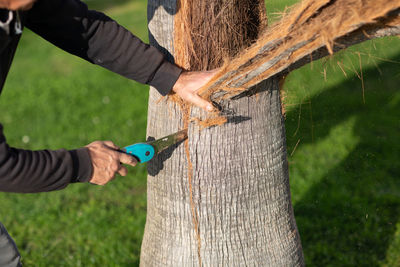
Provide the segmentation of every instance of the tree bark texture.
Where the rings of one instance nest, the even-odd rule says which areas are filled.
[[[301,244],[291,205],[284,122],[281,110],[278,77],[273,77],[257,85],[259,93],[227,102],[225,107],[235,113],[226,124],[200,131],[193,123],[189,128],[189,142],[190,158],[193,165],[192,191],[193,195],[192,200],[197,213],[198,229],[194,226],[189,188],[188,173],[188,162],[183,143],[179,144],[163,152],[148,164],[147,217],[141,252],[141,266],[199,266],[201,259],[202,266],[304,266]],[[175,0],[162,1],[158,0],[148,0],[148,11],[150,42],[173,56],[174,16],[177,12]],[[179,107],[173,103],[162,100],[156,90],[150,89],[147,133],[149,137],[159,138],[183,128],[183,115]],[[193,109],[191,116],[198,117],[204,115],[197,109]],[[197,229],[200,237],[200,246],[198,241]],[[200,258],[197,252],[200,248]]]

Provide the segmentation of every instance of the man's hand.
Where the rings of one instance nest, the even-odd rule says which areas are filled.
[[[0,0],[0,8],[4,8],[10,10],[27,10],[31,9],[33,5],[36,0]]]
[[[207,111],[213,111],[213,105],[199,96],[196,92],[203,86],[215,75],[218,69],[210,71],[190,72],[182,72],[182,73],[175,84],[172,90],[184,100],[189,102]]]
[[[122,163],[134,166],[137,164],[137,160],[132,156],[118,151],[119,149],[113,142],[109,141],[96,141],[86,146],[88,148],[92,163],[93,167],[93,174],[91,179],[89,182],[100,185],[104,185],[114,178],[117,172],[122,176],[126,176],[127,172],[127,168],[120,163]]]

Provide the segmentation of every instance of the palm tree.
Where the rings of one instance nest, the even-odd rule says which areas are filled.
[[[188,116],[203,118],[207,116],[201,111],[161,98],[155,90],[150,91],[147,134],[151,137],[166,136],[189,125],[189,137],[187,145],[179,144],[162,153],[148,165],[148,186],[147,219],[141,253],[141,265],[149,266],[303,266],[304,262],[300,238],[294,217],[290,193],[284,119],[282,113],[279,87],[284,75],[306,63],[367,39],[400,33],[399,6],[397,2],[398,8],[386,15],[390,18],[390,26],[382,20],[374,24],[367,22],[362,27],[337,35],[333,42],[327,41],[326,45],[307,46],[295,57],[289,58],[298,47],[294,45],[266,60],[281,60],[285,54],[289,60],[279,68],[262,76],[264,81],[253,83],[241,83],[247,86],[232,99],[218,96],[222,91],[214,91],[209,95],[210,99],[215,100],[228,120],[226,124],[201,130],[198,124],[188,122]],[[150,42],[164,51],[170,59],[190,70],[201,70],[210,69],[223,65],[226,57],[246,57],[238,53],[266,34],[260,34],[266,26],[265,10],[263,1],[241,0],[208,0],[198,1],[148,0],[148,11]],[[293,27],[289,30],[304,29],[312,19],[322,16],[324,9],[336,4],[351,2],[356,0],[325,1],[310,0],[308,10],[315,9],[308,20],[301,21],[305,12],[299,13],[297,20],[292,17]],[[253,55],[255,59],[247,58],[246,62],[233,67],[227,66],[224,70],[238,72],[238,76],[225,77],[222,72],[217,81],[231,84],[238,77],[251,77],[256,68],[247,68],[246,73],[240,71],[243,66],[259,59],[268,57],[270,53]],[[274,42],[274,48],[282,47],[286,42]],[[292,48],[290,55],[283,53]],[[320,8],[314,7],[318,2]]]

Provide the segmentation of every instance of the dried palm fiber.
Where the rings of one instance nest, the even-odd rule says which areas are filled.
[[[261,29],[266,27],[267,21],[264,1],[260,0],[205,0],[201,1],[189,0],[179,0],[177,3],[177,13],[174,19],[174,55],[175,63],[186,70],[210,70],[222,66],[226,59],[235,57],[239,52],[246,48],[256,40]],[[173,95],[168,96],[174,101],[182,105],[184,104],[181,99]]]
[[[400,34],[400,0],[305,0],[293,8],[277,23],[263,32],[255,43],[232,58],[224,60],[226,63],[212,80],[199,91],[202,97],[209,100],[218,101],[239,95],[260,82],[279,73],[286,72],[301,66],[311,61],[365,40],[383,36]],[[200,124],[205,127],[223,123],[222,119],[216,119],[215,114],[205,118]]]
[[[174,45],[174,57],[177,64],[188,70],[208,70],[222,66],[224,59],[233,57],[244,48],[250,45],[258,36],[260,24],[266,22],[264,1],[238,0],[205,0],[201,1],[191,0],[179,0],[178,14],[175,16]]]
[[[266,20],[264,0],[204,0],[200,1],[196,0],[181,0],[176,2],[178,3],[178,12],[175,16],[174,27],[174,53],[175,63],[187,70],[208,70],[222,66],[226,58],[232,58],[257,39],[261,27],[266,25]],[[198,215],[193,201],[192,178],[193,167],[190,158],[188,139],[185,142],[185,149],[188,162],[188,179],[191,211],[192,215],[193,226],[196,233],[198,248],[197,252],[198,256],[199,266],[202,266],[200,251],[201,249],[201,244],[198,220]],[[189,105],[185,103],[176,96],[173,95],[169,97],[181,106],[184,116],[184,127],[187,128],[189,123],[191,110]],[[217,117],[214,125],[226,121]]]

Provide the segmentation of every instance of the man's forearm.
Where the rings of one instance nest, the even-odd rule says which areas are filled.
[[[0,191],[7,192],[17,192],[24,193],[41,192],[57,190],[64,188],[69,184],[75,182],[83,182],[88,181],[92,173],[92,166],[88,152],[86,148],[71,151],[63,150],[52,151],[48,150],[38,151],[33,151],[17,149],[9,147],[3,134],[2,127],[0,123]]]
[[[164,55],[154,47],[144,43],[138,38],[110,18],[100,12],[89,10],[85,4],[77,0],[39,0],[27,14],[26,26],[42,37],[70,53],[74,54],[91,62],[97,64],[126,77],[156,87],[161,94],[165,95],[170,91],[181,73],[181,69],[165,60]]]

